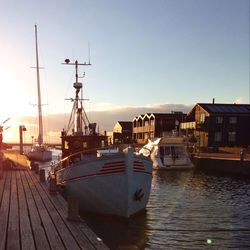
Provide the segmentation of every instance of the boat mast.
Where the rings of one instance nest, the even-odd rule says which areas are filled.
[[[38,144],[41,145],[43,144],[43,129],[42,112],[41,96],[40,85],[40,79],[39,68],[38,51],[37,33],[37,25],[35,25],[35,33],[36,51],[36,64],[37,82],[38,100],[38,109],[39,127]]]
[[[76,135],[83,135],[83,124],[84,122],[84,127],[85,133],[86,135],[90,124],[87,116],[82,104],[82,101],[88,99],[83,99],[82,92],[82,83],[78,81],[79,76],[78,75],[78,67],[79,65],[84,66],[91,66],[90,62],[88,63],[78,63],[77,59],[74,63],[70,63],[70,59],[65,59],[65,63],[62,64],[70,65],[74,65],[75,67],[75,82],[73,86],[76,89],[75,94],[75,98],[65,99],[68,100],[74,101],[73,107],[72,111],[67,130],[66,132],[68,132],[73,123],[73,134]],[[79,94],[81,90],[81,97],[79,97]]]

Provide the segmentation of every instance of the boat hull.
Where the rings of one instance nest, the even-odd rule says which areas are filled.
[[[194,164],[192,162],[189,157],[183,157],[182,159],[172,160],[171,158],[167,157],[162,158],[151,155],[151,156],[153,163],[153,167],[154,169],[171,170],[181,170],[192,169],[194,168]]]
[[[152,176],[152,163],[150,159],[142,156],[136,156],[130,152],[126,152],[122,153],[100,157],[94,157],[88,160],[83,160],[70,166],[56,172],[57,183],[65,185],[67,196],[75,196],[79,197],[80,210],[82,211],[113,215],[128,218],[142,210],[144,210],[147,204],[150,195]]]
[[[52,151],[50,151],[45,149],[43,150],[34,150],[27,153],[27,157],[30,159],[28,160],[37,161],[43,162],[52,160]]]

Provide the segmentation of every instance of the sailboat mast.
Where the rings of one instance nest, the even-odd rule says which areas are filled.
[[[41,98],[40,83],[39,65],[38,54],[38,49],[37,32],[37,25],[35,25],[35,32],[36,50],[36,64],[37,82],[38,100],[38,109],[39,127],[38,143],[39,145],[43,144],[43,129],[42,112]]]

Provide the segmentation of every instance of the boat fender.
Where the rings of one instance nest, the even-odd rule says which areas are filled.
[[[135,192],[134,195],[134,200],[137,201],[141,201],[142,197],[143,199],[144,194],[142,188],[141,188]]]

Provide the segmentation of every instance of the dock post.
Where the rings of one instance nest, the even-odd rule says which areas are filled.
[[[1,157],[0,160],[0,180],[3,179],[3,165]]]
[[[45,182],[45,169],[40,169],[39,174],[40,183],[41,182]]]
[[[68,220],[79,221],[80,217],[79,216],[79,198],[76,196],[70,196],[67,198],[68,204],[68,216],[67,218]]]
[[[35,163],[34,166],[35,173],[38,174],[39,172],[39,164],[37,163]]]
[[[23,132],[27,130],[26,129],[24,125],[20,125],[19,127],[19,131],[20,143],[20,154],[22,155],[24,153],[23,148]]]
[[[0,181],[3,177],[3,158],[4,154],[0,151]]]
[[[38,174],[39,172],[39,164],[34,162],[35,161],[31,161],[30,166],[32,171],[36,171],[34,172]]]
[[[51,195],[57,194],[57,190],[56,179],[55,178],[50,176],[49,186],[49,190],[50,194],[53,194]]]

